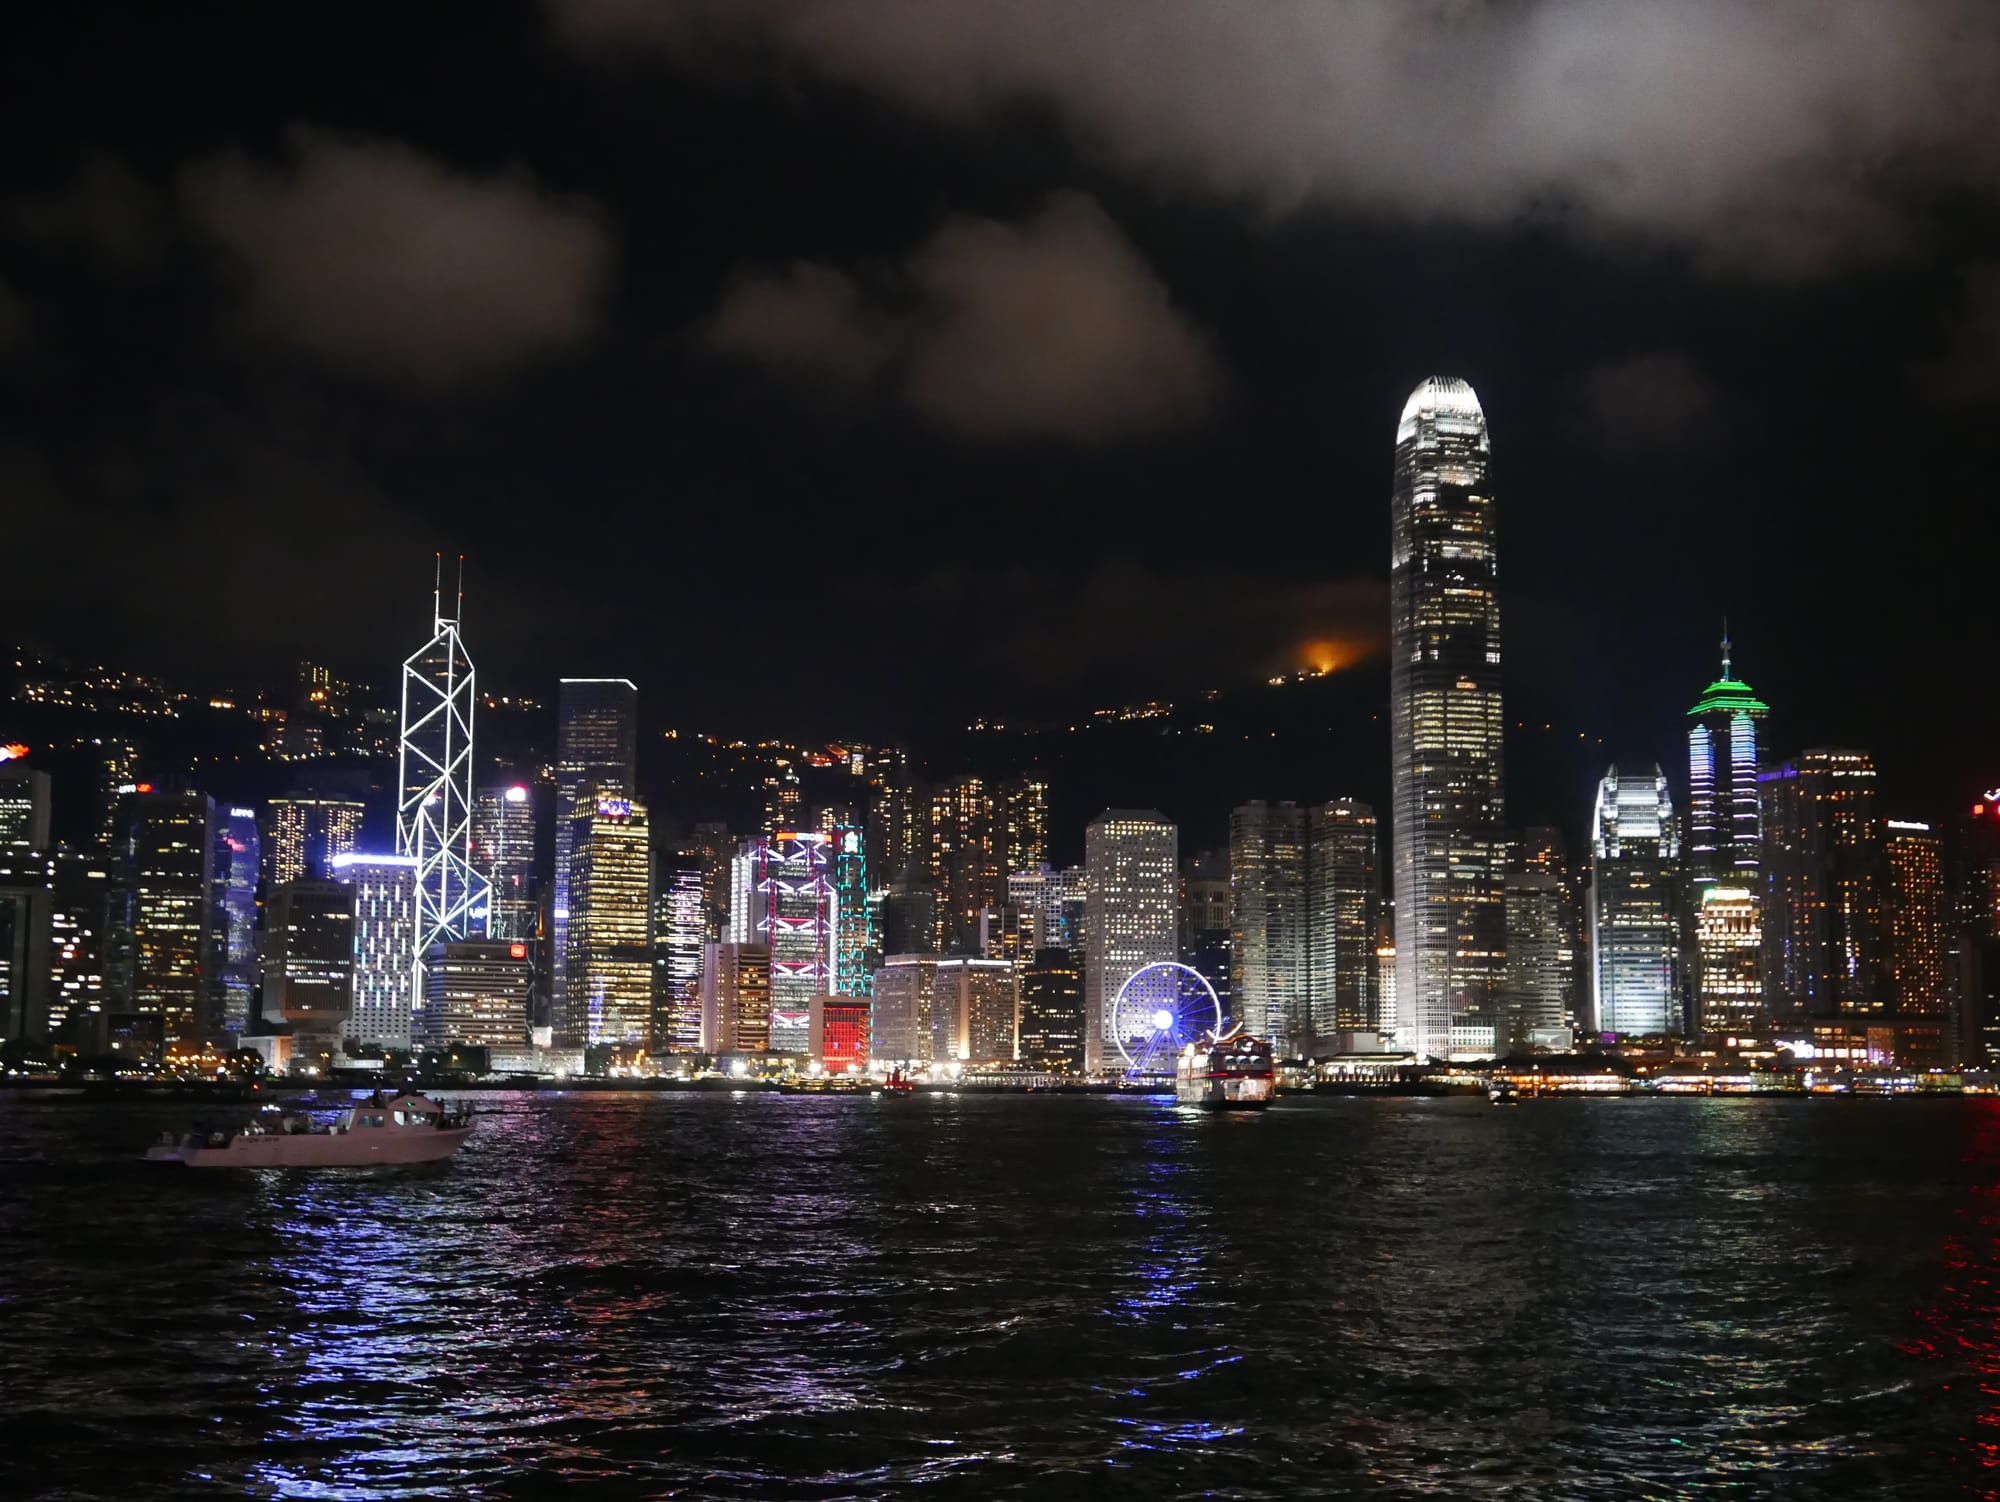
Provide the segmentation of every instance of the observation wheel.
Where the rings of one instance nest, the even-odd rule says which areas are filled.
[[[1159,962],[1146,966],[1129,977],[1120,988],[1112,1012],[1113,1036],[1131,1074],[1171,1074],[1182,1047],[1208,1033],[1221,1031],[1224,1021],[1219,1001],[1211,984],[1195,968],[1177,962]]]

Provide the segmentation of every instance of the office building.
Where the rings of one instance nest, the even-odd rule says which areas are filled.
[[[424,967],[423,1046],[443,1048],[478,1048],[510,1053],[526,1048],[529,1035],[529,1010],[534,968],[528,943],[517,939],[476,939],[444,942],[434,947]]]
[[[352,1008],[342,1030],[348,1054],[373,1057],[385,1050],[406,1052],[412,1048],[423,995],[421,973],[415,950],[416,929],[415,860],[409,856],[348,854],[334,861],[334,878],[352,890],[353,926]]]
[[[1748,888],[1711,885],[1700,889],[1700,906],[1695,915],[1696,961],[1702,980],[1700,1028],[1711,1035],[1754,1030],[1764,1014],[1763,985],[1760,977],[1762,944],[1760,905],[1756,894]]]
[[[967,775],[934,788],[930,800],[929,872],[936,905],[933,947],[945,952],[971,953],[977,950],[979,916],[983,910],[1004,901],[1004,835],[989,786],[982,778]]]
[[[829,837],[818,832],[785,829],[755,839],[744,846],[738,895],[748,919],[731,924],[740,937],[762,945],[770,954],[770,1051],[803,1055],[808,1052],[812,997],[832,991],[838,931]]]
[[[1675,1034],[1682,1030],[1680,961],[1685,942],[1680,919],[1679,835],[1666,779],[1657,765],[1621,770],[1614,763],[1599,784],[1592,820],[1591,879],[1589,897],[1592,969],[1592,1026],[1596,1032],[1624,1036]]]
[[[722,942],[704,944],[701,984],[702,1004],[701,1045],[705,1052],[720,1055],[767,1052],[770,1039],[770,954],[763,945]]]
[[[1307,935],[1307,984],[1310,1029],[1316,1041],[1375,1031],[1379,1024],[1376,944],[1381,905],[1376,814],[1368,803],[1342,798],[1308,810]]]
[[[16,758],[0,760],[0,858],[13,849],[40,852],[50,849],[51,779],[48,773],[30,767]]]
[[[633,798],[604,794],[580,800],[569,822],[565,989],[558,1008],[557,1036],[574,1040],[569,1046],[648,1043],[653,1025],[653,906],[650,828],[645,804]]]
[[[938,960],[933,982],[931,1058],[936,1059],[984,1064],[1009,1063],[1016,1058],[1019,1023],[1019,992],[1016,966],[1011,960],[950,956]]]
[[[1036,951],[1032,961],[1022,969],[1020,981],[1021,1007],[1019,1058],[1030,1069],[1060,1073],[1080,1073],[1084,1067],[1085,1026],[1081,968],[1073,951],[1063,948],[1046,948]]]
[[[1689,805],[1684,851],[1695,932],[1692,1028],[1710,1032],[1740,1025],[1763,1010],[1762,940],[1746,946],[1735,932],[1745,902],[1761,932],[1761,820],[1756,778],[1758,767],[1758,725],[1769,709],[1733,671],[1730,641],[1724,636],[1720,677],[1709,685],[1689,713]],[[1735,891],[1712,923],[1707,916],[1706,893],[1719,885]],[[1706,931],[1731,933],[1729,942],[1706,947],[1700,935]],[[1733,967],[1720,972],[1710,968],[1718,963]]]
[[[701,979],[705,924],[703,866],[700,856],[683,850],[660,858],[655,869],[654,998],[652,1045],[653,1052],[690,1052],[701,1048]]]
[[[1302,1051],[1310,1042],[1307,822],[1304,811],[1290,801],[1274,805],[1259,801],[1236,808],[1230,816],[1231,948],[1231,991],[1237,1018],[1251,1035],[1271,1038],[1279,1054]]]
[[[91,1054],[103,1049],[115,884],[112,858],[101,850],[81,853],[60,850],[50,859],[52,972],[49,990],[49,1037]]]
[[[46,1042],[50,1035],[50,991],[53,949],[50,856],[32,851],[25,842],[0,848],[0,1042],[29,1041]]]
[[[820,828],[825,840],[832,905],[833,955],[831,994],[866,997],[871,991],[873,974],[880,957],[876,926],[876,910],[871,893],[864,823],[851,807],[824,811]]]
[[[210,1023],[206,968],[214,954],[213,863],[215,810],[212,799],[201,793],[152,790],[121,795],[111,980],[112,1004],[106,1015],[112,1050],[156,1059],[167,1043],[204,1038]]]
[[[1412,391],[1399,420],[1392,505],[1391,636],[1392,855],[1396,932],[1398,1045],[1420,1057],[1446,1058],[1453,1029],[1496,1031],[1496,996],[1504,968],[1504,857],[1502,649],[1496,578],[1494,497],[1489,481],[1490,446],[1486,422],[1473,388],[1463,380],[1431,377]]]
[[[1757,782],[1762,849],[1763,976],[1766,1008],[1775,1016],[1819,1019],[1887,1012],[1890,1004],[1889,969],[1885,945],[1883,828],[1875,810],[1876,771],[1868,755],[1855,750],[1817,748],[1759,774]]]
[[[294,794],[268,801],[260,842],[262,875],[267,885],[330,879],[334,861],[357,848],[366,806],[357,800]]]
[[[1128,978],[1151,964],[1176,961],[1178,950],[1178,829],[1158,811],[1109,810],[1090,823],[1085,834],[1085,915],[1084,994],[1086,1017],[1086,1067],[1092,1071],[1115,1065],[1122,1057],[1113,1033],[1116,999]]]
[[[256,1017],[260,978],[257,938],[260,846],[257,812],[252,806],[228,805],[217,808],[212,902],[216,929],[216,958],[211,970],[213,989],[211,1004],[217,1030],[227,1035],[248,1032]]]
[[[1934,1016],[1946,1013],[1947,902],[1944,888],[1942,843],[1929,824],[1888,819],[1884,823],[1884,852],[1887,968],[1891,995],[1896,1012],[1908,1016]]]
[[[482,788],[475,797],[471,827],[473,868],[489,883],[490,893],[485,930],[490,939],[531,940],[536,936],[538,913],[534,886],[535,838],[535,811],[531,788],[522,783]]]
[[[551,914],[552,1003],[557,1043],[572,1047],[582,1045],[587,999],[569,995],[568,966],[573,949],[568,932],[573,903],[575,818],[601,798],[630,798],[636,793],[637,685],[624,678],[573,678],[559,681],[556,767],[554,893]]]
[[[934,954],[914,954],[887,955],[873,982],[872,1052],[875,1059],[901,1065],[926,1065],[933,1059],[936,976],[940,958]]]
[[[1215,990],[1224,1017],[1234,1017],[1232,899],[1227,851],[1208,851],[1181,861],[1179,903],[1179,960],[1201,974]],[[1029,933],[1019,957],[1025,965],[1040,947],[1073,948],[1073,941],[1054,940],[1041,944]]]
[[[328,1065],[340,1048],[352,1014],[355,955],[354,889],[337,882],[299,881],[272,886],[267,895],[261,1014],[264,1024],[288,1027],[293,1039],[291,1055],[294,1064]]]
[[[866,1068],[870,1055],[871,1004],[865,996],[831,994],[815,997],[811,1005],[809,1043],[811,1060],[828,1074],[857,1074]]]
[[[1000,868],[1003,875],[1041,865],[1047,858],[1047,840],[1049,784],[1045,774],[1029,771],[1003,781],[997,790],[996,813],[999,823]]]

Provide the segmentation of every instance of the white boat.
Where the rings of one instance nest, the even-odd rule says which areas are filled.
[[[187,1133],[177,1139],[168,1133],[146,1153],[147,1160],[205,1168],[334,1167],[419,1164],[451,1159],[473,1129],[469,1110],[454,1112],[418,1093],[384,1097],[379,1091],[373,1098],[347,1106],[331,1123],[319,1123],[301,1113],[282,1114],[230,1131]]]
[[[1275,1071],[1271,1041],[1242,1035],[1239,1026],[1232,1026],[1219,1035],[1210,1034],[1184,1047],[1176,1068],[1176,1103],[1215,1109],[1261,1109],[1269,1103],[1275,1089]]]

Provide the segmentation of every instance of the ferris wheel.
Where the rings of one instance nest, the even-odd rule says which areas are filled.
[[[1207,1033],[1221,1031],[1224,1017],[1214,988],[1195,968],[1176,962],[1158,962],[1139,969],[1121,985],[1112,1012],[1113,1037],[1132,1074],[1170,1073],[1183,1046]]]

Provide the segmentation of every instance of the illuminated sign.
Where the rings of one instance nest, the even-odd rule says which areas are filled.
[[[1929,832],[1930,826],[1926,823],[1902,820],[1890,819],[1884,821],[1887,828],[1893,830],[1921,832]]]
[[[2000,789],[1988,790],[1984,795],[1985,801],[1990,804],[2000,802]]]
[[[851,854],[859,851],[860,845],[860,837],[857,831],[849,830],[843,833],[842,847],[843,852]]]
[[[0,762],[26,758],[30,749],[26,744],[16,743],[0,745]]]
[[[148,782],[142,782],[134,785],[132,790],[136,793],[141,794],[151,794],[154,790],[153,785]]]
[[[630,817],[632,810],[631,801],[623,799],[599,799],[597,806],[598,816],[622,818]]]
[[[512,804],[518,804],[526,802],[529,797],[529,791],[525,786],[516,785],[508,788],[504,794],[505,801]]]
[[[510,957],[514,959],[525,959],[527,955],[526,945],[522,943],[513,943],[510,947]]]

